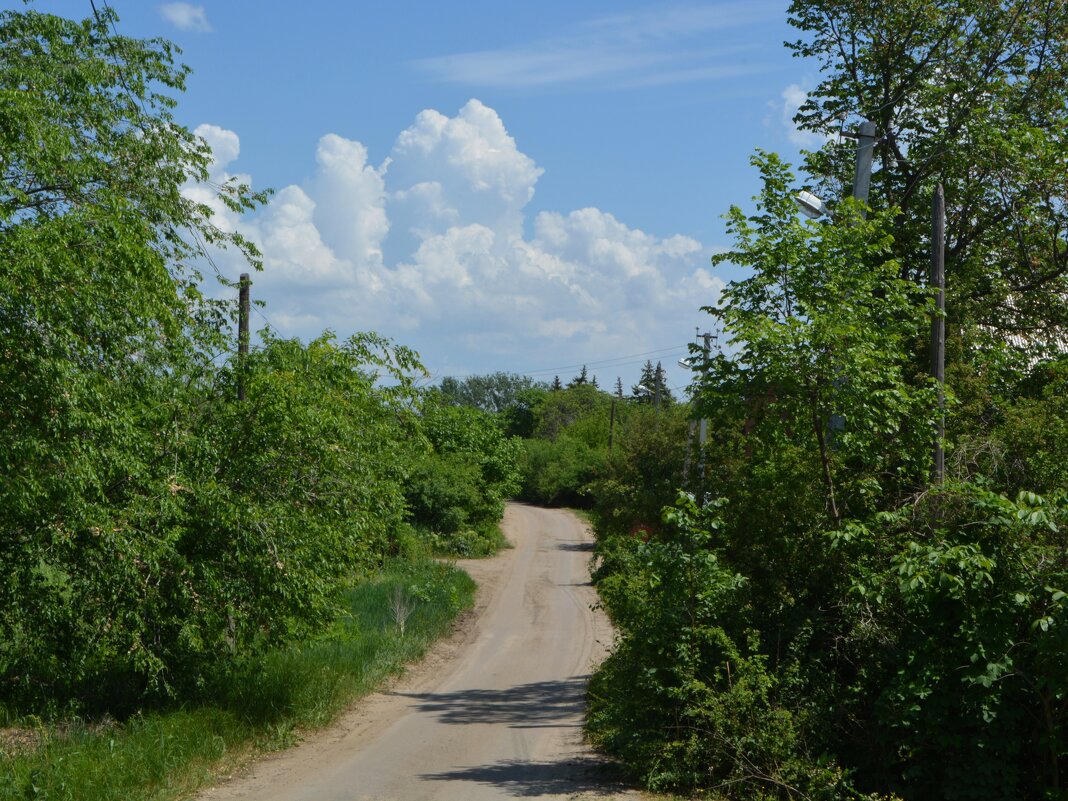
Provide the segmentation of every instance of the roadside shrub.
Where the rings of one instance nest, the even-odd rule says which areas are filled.
[[[599,475],[605,463],[605,451],[592,448],[582,441],[563,435],[555,440],[539,439],[524,440],[519,462],[520,478],[519,498],[524,501],[550,506],[572,506],[580,508],[589,507],[591,502],[587,492],[588,487]]]
[[[520,447],[518,440],[504,435],[497,417],[474,407],[447,405],[434,395],[424,399],[419,425],[429,449],[409,456],[411,463],[405,479],[405,495],[410,522],[429,540],[435,551],[461,556],[482,556],[492,554],[503,542],[498,525],[504,510],[504,502],[518,487],[517,459]]]
[[[641,782],[654,789],[687,792],[714,789],[729,798],[766,799],[796,796],[832,800],[852,792],[840,768],[807,753],[796,716],[778,701],[781,677],[769,670],[757,632],[727,633],[744,625],[746,578],[725,566],[715,545],[715,533],[722,524],[722,501],[698,505],[692,496],[680,495],[674,507],[665,508],[662,529],[646,538],[629,537],[617,542],[616,561],[610,572],[598,571],[598,589],[621,634],[616,647],[592,679],[589,691],[588,731],[595,742],[618,755]]]
[[[193,689],[212,665],[304,637],[332,617],[347,577],[377,565],[392,548],[392,531],[401,523],[404,507],[393,443],[402,437],[404,371],[415,364],[411,354],[372,336],[356,337],[339,346],[328,335],[307,345],[266,336],[266,344],[242,365],[248,400],[234,401],[234,372],[223,371],[214,385],[204,376],[161,373],[139,377],[137,387],[119,382],[114,403],[124,402],[122,417],[95,416],[87,445],[101,456],[94,464],[72,463],[83,474],[63,498],[22,496],[21,535],[8,540],[0,617],[0,681],[5,696],[33,707],[49,702],[125,714],[145,702]],[[375,388],[375,371],[393,369],[402,389],[387,392]]]

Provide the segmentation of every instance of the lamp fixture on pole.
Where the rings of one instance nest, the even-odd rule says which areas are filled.
[[[822,216],[831,216],[831,212],[829,208],[823,200],[814,194],[807,191],[801,191],[794,196],[794,200],[803,214],[810,219],[816,219]]]
[[[842,132],[843,136],[856,139],[857,144],[854,179],[850,196],[867,206],[870,187],[876,131],[875,123],[866,119],[855,132]],[[806,191],[801,191],[793,198],[803,214],[814,220],[822,216],[833,217],[829,208],[820,197]],[[862,211],[862,217],[866,214]]]

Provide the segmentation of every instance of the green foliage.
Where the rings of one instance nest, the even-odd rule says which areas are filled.
[[[523,395],[531,390],[546,389],[547,385],[542,382],[537,382],[526,376],[502,372],[492,374],[471,376],[461,380],[451,377],[446,377],[441,381],[440,390],[441,396],[448,404],[470,406],[486,412],[497,413],[503,412],[518,402]]]
[[[580,438],[562,437],[556,440],[530,439],[524,441],[520,459],[521,486],[518,497],[524,501],[551,506],[587,507],[591,501],[587,496],[587,488],[600,475],[605,459],[605,449],[592,448]]]
[[[307,635],[331,616],[341,587],[350,575],[376,565],[391,547],[391,533],[402,520],[401,468],[389,443],[403,438],[403,383],[390,390],[376,390],[371,368],[388,367],[399,379],[415,363],[404,349],[378,353],[385,344],[374,337],[354,337],[339,348],[326,336],[307,346],[265,335],[266,344],[242,365],[248,401],[235,404],[230,374],[222,374],[217,390],[164,375],[140,388],[150,390],[125,405],[128,440],[110,446],[121,471],[88,473],[93,485],[69,487],[63,504],[55,496],[39,498],[22,521],[24,537],[6,552],[0,666],[8,694],[33,699],[75,698],[120,714],[131,709],[114,703],[140,704],[144,694],[172,693],[195,684],[212,664]]]
[[[258,267],[253,246],[214,224],[210,207],[193,202],[183,190],[207,180],[211,151],[170,116],[188,71],[173,64],[174,46],[162,41],[141,42],[113,33],[114,13],[106,9],[83,23],[31,11],[0,13],[0,257],[0,524],[0,700],[16,711],[129,715],[148,706],[195,697],[225,667],[315,634],[335,616],[344,586],[403,549],[410,475],[420,476],[410,443],[432,444],[436,479],[452,473],[468,481],[459,497],[435,487],[421,498],[421,514],[442,519],[458,516],[481,533],[468,548],[496,540],[490,530],[514,484],[515,447],[482,411],[443,407],[418,417],[410,375],[422,372],[414,353],[367,333],[338,344],[329,333],[306,345],[261,332],[262,346],[245,357],[232,358],[231,303],[207,299],[195,264],[210,263],[210,249],[231,245]],[[214,187],[218,200],[237,213],[265,199],[233,182]],[[234,399],[240,378],[248,400]]]
[[[505,500],[518,489],[518,441],[504,434],[497,417],[473,407],[447,405],[430,395],[423,404],[419,427],[431,447],[428,451],[413,457],[406,482],[406,495],[411,521],[432,538],[437,550],[463,556],[481,556],[493,553],[503,542],[497,525],[503,513]]]
[[[535,416],[536,409],[542,404],[549,391],[543,386],[536,386],[517,392],[512,402],[502,413],[502,424],[507,435],[523,438],[529,438],[534,436],[536,423]]]
[[[760,154],[753,159],[765,182],[754,216],[747,217],[735,206],[727,216],[728,229],[738,239],[736,249],[715,258],[752,268],[752,276],[728,286],[721,306],[705,309],[717,318],[738,353],[709,361],[701,378],[703,410],[725,430],[744,422],[750,442],[774,448],[802,444],[812,456],[812,477],[819,477],[830,521],[868,512],[873,495],[909,491],[926,471],[936,402],[932,388],[911,381],[911,344],[927,324],[928,307],[919,288],[899,277],[899,264],[890,257],[894,212],[874,213],[865,219],[851,202],[843,203],[833,225],[799,221],[792,197],[793,175],[774,154]]]
[[[0,775],[0,799],[46,798],[97,801],[142,798],[173,799],[210,784],[252,754],[292,745],[297,727],[321,726],[422,654],[432,640],[448,632],[456,614],[472,604],[475,585],[465,573],[439,563],[423,560],[409,563],[390,563],[380,575],[346,590],[341,612],[324,634],[297,647],[274,650],[244,660],[230,672],[212,679],[208,703],[164,712],[151,712],[122,723],[73,724],[64,731],[41,731],[38,746],[2,754],[4,770]],[[416,601],[402,638],[390,608],[390,599],[399,590]]]
[[[637,403],[652,404],[669,404],[675,401],[670,389],[666,385],[666,375],[660,362],[655,365],[648,359],[642,369],[638,383],[632,387],[631,392],[632,397]],[[622,382],[617,380],[617,394],[622,396]]]
[[[744,630],[746,579],[724,565],[717,548],[722,500],[699,506],[691,496],[682,494],[674,506],[664,509],[663,529],[646,539],[632,537],[614,540],[612,552],[603,565],[597,588],[621,632],[620,642],[590,683],[588,730],[595,741],[623,757],[627,766],[650,788],[692,791],[700,788],[720,791],[725,797],[761,799],[799,797],[835,799],[852,795],[840,769],[806,757],[796,717],[777,701],[780,680],[767,669],[767,658],[760,654],[758,633]]]
[[[963,434],[954,445],[951,466],[959,476],[983,475],[1011,494],[1027,489],[1042,493],[1053,493],[1068,486],[1068,462],[1063,457],[1064,443],[1068,442],[1068,359],[1062,357],[1056,361],[1043,362],[1006,391],[998,391],[966,367],[955,370],[955,383],[961,386],[967,404],[950,420]]]
[[[834,135],[841,124],[839,114],[875,121],[879,138],[870,202],[880,209],[900,208],[893,247],[903,276],[919,281],[925,272],[929,238],[931,194],[939,181],[945,186],[947,205],[947,312],[970,339],[989,339],[990,329],[1021,333],[1031,340],[1028,356],[1054,333],[1047,326],[1066,325],[1068,313],[1063,302],[1049,303],[1050,296],[1064,298],[1068,283],[1062,255],[1068,210],[1063,202],[1068,164],[1065,106],[1068,101],[1068,6],[1036,0],[899,0],[890,7],[845,3],[840,0],[799,0],[790,6],[791,23],[799,30],[799,40],[789,45],[798,56],[819,60],[823,75],[796,118],[804,128]],[[829,199],[853,179],[853,142],[823,149],[809,159],[810,173]]]
[[[537,396],[530,410],[530,438],[524,440],[520,460],[521,483],[518,497],[525,501],[548,505],[589,506],[585,488],[599,475],[606,459],[610,417],[610,396],[584,380]]]
[[[729,798],[849,798],[890,791],[905,799],[1043,799],[1063,796],[1068,705],[1065,623],[1066,575],[1063,369],[1057,360],[1020,372],[1010,361],[970,360],[959,344],[952,348],[949,465],[960,481],[931,490],[927,471],[939,408],[929,379],[914,367],[931,311],[926,292],[911,282],[897,257],[897,212],[859,209],[851,200],[838,204],[833,222],[799,222],[792,202],[793,176],[775,156],[757,154],[765,186],[752,216],[733,208],[727,219],[737,247],[723,257],[752,271],[729,287],[713,313],[732,342],[728,351],[704,364],[694,405],[712,429],[695,487],[727,503],[683,499],[661,524],[635,525],[656,493],[656,472],[599,488],[597,587],[622,636],[590,687],[590,733],[653,787],[720,792]]]
[[[534,413],[535,419],[534,431],[536,436],[543,439],[555,440],[566,431],[568,435],[578,436],[589,446],[593,447],[607,443],[609,406],[610,400],[608,395],[586,382],[548,393],[542,398]]]
[[[687,458],[693,456],[688,447],[692,435],[688,407],[675,404],[662,406],[658,409],[651,405],[636,403],[632,405],[617,404],[617,429],[613,450],[597,478],[590,485],[598,531],[607,534],[629,533],[636,526],[656,528],[663,507],[671,504],[687,478],[685,470]]]
[[[626,528],[638,520],[657,520],[660,508],[672,499],[683,477],[689,434],[687,424],[688,407],[667,402],[667,394],[661,407],[619,398],[588,383],[574,383],[565,388],[541,394],[533,408],[533,436],[523,441],[520,499],[534,503],[588,508],[595,507]],[[634,511],[634,502],[640,498],[640,511]]]
[[[1011,500],[979,485],[968,484],[950,487],[918,506],[880,515],[868,526],[855,525],[833,537],[854,568],[847,598],[848,615],[857,630],[848,633],[844,645],[870,664],[870,673],[859,682],[875,712],[868,731],[875,739],[853,759],[912,797],[979,798],[1038,798],[1041,786],[1055,787],[1068,754],[1065,732],[1068,721],[1068,607],[1064,602],[1068,573],[1063,526],[1068,516],[1064,497],[1048,499],[1026,492]],[[886,765],[886,746],[892,742],[898,762]]]
[[[199,416],[198,404],[213,399],[213,359],[224,345],[222,308],[202,297],[193,263],[211,246],[233,245],[255,262],[255,250],[239,237],[216,228],[207,207],[192,203],[181,191],[187,181],[207,179],[208,147],[172,120],[170,91],[182,90],[186,71],[173,65],[171,45],[110,36],[111,12],[81,23],[27,11],[0,14],[0,106],[4,176],[0,186],[0,349],[0,459],[5,479],[0,485],[0,560],[5,578],[0,585],[0,694],[64,699],[73,688],[90,680],[124,687],[128,673],[155,687],[167,686],[180,654],[209,652],[217,646],[197,623],[188,629],[169,603],[193,607],[205,586],[189,574],[179,546],[185,532],[164,522],[185,499],[175,482],[178,443]],[[218,188],[219,200],[235,210],[249,209],[264,198],[235,183]]]

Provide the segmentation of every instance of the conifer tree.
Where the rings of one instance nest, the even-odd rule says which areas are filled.
[[[642,369],[638,383],[632,386],[631,394],[641,402],[652,402],[653,392],[655,392],[656,370],[651,360],[647,360]]]

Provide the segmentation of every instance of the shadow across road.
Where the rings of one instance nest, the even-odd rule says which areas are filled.
[[[626,788],[620,781],[618,769],[610,763],[591,757],[580,757],[558,762],[526,762],[515,760],[501,761],[490,765],[465,767],[438,773],[420,775],[419,779],[431,781],[464,781],[495,786],[513,797],[568,796],[582,794],[586,797],[612,797]]]
[[[556,549],[571,552],[583,552],[592,553],[594,549],[594,543],[590,542],[568,541],[557,541]]]
[[[414,700],[416,711],[437,716],[440,722],[448,724],[502,724],[514,728],[574,727],[580,725],[588,676],[577,676],[568,679],[530,683],[502,689],[473,689],[442,693],[396,694]]]

